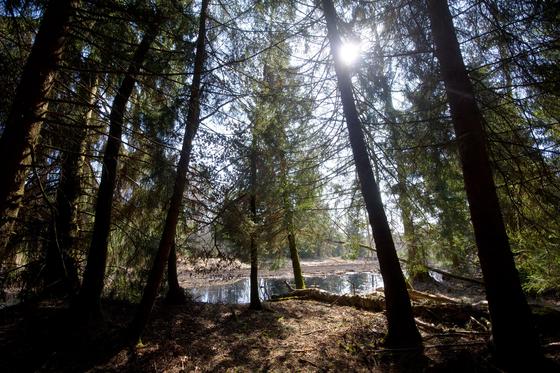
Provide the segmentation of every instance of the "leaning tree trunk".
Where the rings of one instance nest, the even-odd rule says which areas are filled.
[[[14,222],[17,218],[23,197],[25,182],[32,160],[33,150],[38,140],[41,127],[47,112],[48,104],[47,98],[54,84],[55,73],[57,66],[61,60],[71,18],[79,1],[73,0],[53,0],[48,3],[31,51],[24,68],[0,142],[0,176],[3,180],[0,184],[0,266],[7,254],[5,250],[13,229]]]
[[[79,287],[79,280],[76,265],[71,255],[77,234],[77,201],[81,193],[82,154],[84,153],[85,142],[92,115],[97,93],[98,80],[96,74],[87,71],[82,74],[78,91],[78,98],[83,102],[78,110],[78,115],[75,126],[69,127],[67,132],[68,138],[66,147],[61,153],[61,161],[59,183],[57,190],[53,223],[50,230],[46,254],[45,277],[45,285],[47,290],[52,293],[72,295]],[[90,64],[86,64],[85,69],[91,68]]]
[[[122,82],[113,101],[110,116],[109,133],[103,159],[102,175],[97,196],[94,225],[91,244],[88,254],[86,268],[84,273],[82,287],[79,295],[78,304],[82,313],[92,315],[99,314],[101,294],[103,290],[112,210],[119,154],[121,144],[122,129],[126,107],[131,95],[139,72],[151,45],[157,34],[157,26],[155,22],[146,32],[141,42],[135,52]]]
[[[322,0],[323,8],[327,22],[328,34],[338,82],[338,86],[341,96],[344,114],[346,119],[350,142],[363,196],[371,225],[376,246],[380,269],[384,282],[385,290],[388,326],[388,332],[386,340],[387,345],[398,347],[404,347],[421,346],[422,342],[412,313],[412,309],[405,282],[381,198],[380,191],[372,170],[363,133],[354,100],[350,75],[347,69],[343,66],[338,57],[338,53],[341,43],[336,24],[337,18],[333,4],[331,0]]]
[[[200,89],[205,57],[205,41],[208,0],[203,0],[201,6],[193,78],[190,90],[186,127],[172,195],[165,222],[164,228],[157,253],[143,293],[142,299],[134,319],[129,327],[130,336],[133,343],[138,341],[147,323],[162,280],[165,265],[168,261],[169,255],[175,241],[176,230],[186,184],[186,178],[189,165],[193,141],[199,126],[200,96]]]
[[[442,75],[446,88],[452,119],[459,144],[459,150],[465,185],[486,291],[492,325],[492,331],[497,357],[505,364],[514,369],[521,369],[535,363],[542,355],[537,337],[532,324],[531,314],[522,290],[504,224],[492,173],[487,147],[482,115],[476,103],[474,91],[463,60],[449,8],[446,0],[428,0],[428,7],[436,55],[439,61]]]

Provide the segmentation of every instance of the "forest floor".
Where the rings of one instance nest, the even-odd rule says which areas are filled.
[[[143,344],[132,348],[123,342],[122,332],[134,314],[137,305],[125,302],[105,300],[103,304],[104,318],[86,325],[73,320],[66,301],[42,301],[28,302],[0,309],[0,372],[142,372],[337,371],[412,372],[500,372],[490,355],[488,317],[483,300],[485,294],[479,285],[448,279],[443,283],[432,282],[416,284],[415,289],[434,294],[437,298],[423,299],[413,298],[416,320],[424,340],[424,351],[393,351],[385,348],[382,343],[386,328],[385,314],[342,305],[338,302],[320,302],[302,299],[289,299],[264,303],[263,311],[250,311],[247,305],[208,304],[191,301],[184,305],[176,306],[157,302],[150,322],[142,339]],[[530,299],[545,352],[549,360],[560,364],[560,303],[557,297]],[[207,263],[204,270],[190,268],[184,262],[181,266],[182,284],[192,286],[200,281],[223,283],[247,276],[247,269],[234,264],[238,271],[216,270],[216,263]],[[341,273],[349,271],[373,271],[376,264],[370,261],[354,262],[337,259],[303,262],[304,273],[311,276]],[[261,271],[263,276],[290,277],[290,267],[273,270]]]
[[[371,312],[350,307],[307,300],[291,300],[264,303],[264,311],[250,311],[246,305],[229,305],[190,303],[178,307],[157,303],[151,321],[142,339],[144,345],[133,348],[123,344],[119,336],[135,311],[134,304],[112,301],[104,302],[105,320],[81,329],[74,325],[64,302],[41,302],[28,306],[21,305],[0,310],[0,372],[128,372],[313,371],[435,372],[499,372],[489,354],[488,340],[489,336],[485,316],[477,312],[458,315],[456,310],[436,306],[417,315],[425,347],[423,352],[396,352],[384,348],[381,342],[387,326],[384,312]],[[542,318],[539,328],[547,356],[553,361],[560,362],[560,317],[553,311]]]

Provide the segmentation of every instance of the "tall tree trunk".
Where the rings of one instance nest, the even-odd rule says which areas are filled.
[[[162,280],[165,265],[168,261],[169,254],[175,241],[176,230],[186,184],[186,179],[192,147],[192,143],[199,126],[200,96],[200,89],[205,57],[205,41],[208,0],[202,0],[200,15],[192,84],[190,90],[186,127],[171,200],[158,250],[144,290],[142,299],[134,319],[129,327],[130,336],[133,343],[138,341],[147,323]]]
[[[178,280],[177,265],[177,261],[176,246],[174,243],[169,254],[167,266],[167,273],[168,291],[165,299],[167,303],[176,305],[185,304],[187,299],[185,293],[184,289],[180,285]]]
[[[98,80],[96,75],[89,72],[83,72],[80,81],[80,87],[78,91],[78,97],[86,102],[78,110],[77,125],[69,127],[67,133],[68,139],[66,148],[62,151],[59,181],[56,197],[56,208],[52,225],[50,229],[46,255],[45,284],[50,292],[72,295],[79,287],[79,280],[76,264],[71,256],[71,252],[77,235],[77,211],[76,204],[81,192],[80,180],[82,171],[82,155],[84,151],[87,132],[87,127],[90,123],[93,112],[93,106],[96,100]],[[91,67],[86,63],[86,69]]]
[[[25,65],[0,142],[0,176],[3,180],[0,184],[0,265],[8,254],[4,251],[12,233],[14,223],[17,218],[23,196],[25,183],[32,157],[33,150],[38,140],[41,127],[47,112],[48,104],[47,98],[54,84],[55,72],[57,66],[61,60],[71,18],[79,1],[73,0],[52,0],[48,3],[30,54]]]
[[[337,18],[334,6],[331,0],[322,0],[323,8],[327,22],[328,34],[332,55],[335,62],[335,68],[349,135],[350,142],[363,196],[371,225],[376,246],[380,269],[384,281],[388,326],[388,334],[385,342],[390,346],[399,347],[421,346],[422,341],[414,320],[404,277],[399,262],[389,226],[382,202],[380,191],[372,170],[363,133],[354,100],[350,75],[339,59],[338,54],[341,43],[337,28]]]
[[[255,232],[251,232],[250,243],[250,309],[257,310],[263,309],[262,307],[259,295],[258,268],[258,247],[255,236]],[[256,133],[253,129],[250,159],[250,183],[251,187],[250,198],[250,210],[251,218],[255,226],[257,225],[257,207],[256,200],[257,178],[257,156]]]
[[[416,237],[416,232],[412,212],[412,204],[407,183],[405,161],[403,154],[397,150],[393,150],[394,160],[396,164],[397,190],[398,201],[403,228],[403,238],[407,251],[407,267],[409,280],[413,282],[417,280],[423,281],[428,279],[429,275],[426,266],[426,259]],[[391,90],[386,76],[382,74],[379,79],[385,114],[389,122],[389,130],[392,149],[396,149],[399,145],[399,136],[397,128],[397,112],[393,106]],[[379,49],[377,55],[382,56],[380,48],[377,44],[376,47]]]
[[[280,150],[280,172],[282,192],[282,196],[284,208],[284,223],[287,233],[287,237],[290,255],[294,276],[294,281],[297,289],[305,289],[305,283],[302,273],[296,239],[294,224],[294,213],[288,188],[288,170],[286,158],[284,151]]]
[[[465,185],[486,291],[492,325],[492,330],[497,356],[503,363],[514,369],[521,369],[535,363],[542,355],[537,337],[532,324],[531,314],[522,290],[504,224],[494,182],[488,154],[483,119],[475,100],[474,91],[466,70],[456,35],[448,5],[446,0],[428,0],[428,7],[436,55],[438,59],[446,89],[456,136],[459,142],[459,150]]]
[[[104,281],[113,202],[119,154],[121,143],[122,129],[126,107],[131,95],[139,72],[151,45],[157,34],[157,24],[154,23],[145,33],[141,42],[135,52],[113,102],[110,115],[109,133],[103,159],[102,175],[97,196],[93,233],[81,290],[79,295],[78,304],[84,314],[96,315],[100,313],[100,302]]]

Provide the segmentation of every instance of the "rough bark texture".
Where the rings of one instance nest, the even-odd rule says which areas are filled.
[[[109,133],[104,153],[101,180],[98,191],[95,212],[95,220],[91,243],[87,258],[87,262],[80,293],[78,303],[83,312],[93,314],[100,313],[100,300],[104,284],[109,235],[110,231],[112,209],[116,179],[119,153],[122,142],[121,138],[125,111],[136,81],[137,75],[156,36],[157,30],[155,25],[147,31],[135,52],[125,75],[114,99],[110,114]]]
[[[486,291],[492,325],[492,330],[497,357],[505,364],[516,369],[533,364],[541,355],[539,343],[532,324],[531,313],[521,287],[502,217],[488,155],[482,116],[476,103],[473,88],[463,61],[448,5],[446,0],[428,0],[428,6],[432,31],[437,56],[446,88],[453,122],[459,147],[465,185]]]
[[[385,308],[385,304],[384,297],[380,294],[371,294],[366,296],[356,295],[344,295],[336,294],[320,289],[308,288],[310,289],[291,289],[287,294],[275,295],[271,296],[271,301],[281,301],[295,298],[313,300],[339,306],[348,306],[373,312],[382,312]]]
[[[381,274],[384,279],[388,326],[387,344],[396,347],[421,346],[422,341],[414,320],[404,277],[399,262],[391,233],[382,203],[380,191],[373,174],[360,122],[354,100],[350,75],[338,58],[338,53],[341,43],[336,24],[337,18],[333,4],[331,0],[322,0],[323,8],[327,22],[329,40],[331,47],[331,52],[335,61],[335,68],[340,92],[356,169],[360,181],[361,191],[364,199],[375,241]]]
[[[253,231],[250,238],[250,309],[257,310],[263,309],[262,307],[259,295],[258,268],[258,247]],[[250,158],[251,177],[250,211],[252,221],[256,227],[257,221],[256,194],[257,182],[257,161],[256,142],[255,133],[253,133],[253,137]]]
[[[149,275],[137,313],[129,328],[130,337],[133,342],[138,341],[147,323],[161,283],[166,263],[175,241],[176,230],[186,184],[186,178],[191,156],[192,143],[199,126],[200,96],[200,89],[205,57],[206,14],[209,0],[203,0],[201,6],[198,35],[193,76],[190,92],[186,126],[184,137],[169,209],[166,218],[161,240]]]
[[[18,215],[23,196],[25,183],[32,157],[33,150],[38,140],[41,127],[47,111],[48,103],[47,98],[53,86],[56,68],[61,59],[70,22],[78,2],[71,0],[58,0],[49,2],[43,17],[30,54],[25,65],[0,142],[0,175],[2,179],[0,186],[0,265],[8,254],[5,249],[12,233],[14,223]]]
[[[293,231],[293,226],[289,228],[288,237],[288,241],[294,276],[294,281],[297,289],[305,289],[305,284],[302,272],[301,267],[296,241],[295,234]]]
[[[78,112],[77,125],[68,128],[65,134],[68,139],[66,147],[62,152],[60,158],[61,165],[60,169],[59,184],[57,190],[53,223],[50,232],[46,255],[45,284],[49,291],[57,293],[64,293],[73,294],[79,287],[79,281],[77,269],[71,253],[77,234],[77,201],[81,193],[80,179],[82,172],[84,147],[87,134],[87,127],[90,123],[97,94],[97,76],[89,72],[83,72],[80,81],[79,98],[85,101],[83,106],[75,110]]]
[[[184,289],[180,285],[178,280],[177,265],[177,260],[176,247],[177,246],[173,245],[169,255],[168,262],[168,271],[167,275],[168,283],[168,291],[165,299],[167,303],[176,305],[185,304],[187,299],[185,293]]]

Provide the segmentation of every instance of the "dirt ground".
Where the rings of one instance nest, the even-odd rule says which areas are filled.
[[[489,334],[481,320],[463,325],[447,323],[437,314],[432,320],[423,316],[417,318],[425,346],[424,352],[386,350],[381,344],[386,328],[386,320],[383,312],[374,313],[349,307],[303,300],[286,300],[266,303],[264,311],[250,311],[246,305],[222,305],[191,303],[181,306],[172,306],[158,303],[150,323],[142,339],[143,345],[134,349],[126,346],[118,337],[134,311],[134,305],[114,302],[104,303],[106,319],[88,332],[72,325],[64,304],[39,304],[32,308],[1,311],[0,354],[3,372],[213,372],[298,371],[447,372],[499,372],[489,355],[488,342]],[[559,320],[555,320],[556,332],[548,326],[543,338],[548,356],[559,362],[560,350],[553,342],[557,341]]]

